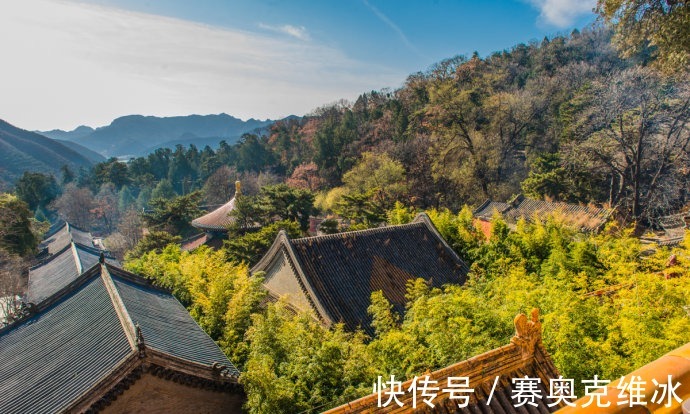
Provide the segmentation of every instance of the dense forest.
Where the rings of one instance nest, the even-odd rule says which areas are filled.
[[[513,316],[537,306],[543,315],[544,343],[564,377],[580,380],[596,375],[614,379],[689,341],[688,305],[690,297],[690,241],[675,247],[645,248],[635,236],[659,217],[683,209],[690,200],[690,83],[683,74],[688,64],[666,50],[674,45],[625,43],[625,12],[602,1],[598,9],[605,20],[618,19],[618,27],[599,25],[481,57],[456,56],[410,76],[400,89],[365,92],[354,102],[342,101],[322,107],[302,118],[275,122],[265,135],[246,134],[233,146],[222,141],[218,149],[176,146],[123,162],[113,159],[77,170],[64,166],[59,176],[27,172],[17,182],[14,194],[0,197],[5,225],[0,226],[1,297],[21,291],[22,275],[48,222],[60,218],[104,236],[107,247],[122,259],[126,268],[172,290],[200,325],[241,369],[250,413],[314,412],[371,392],[371,380],[378,375],[412,376],[450,364],[507,343],[513,333]],[[248,273],[282,228],[295,237],[305,234],[309,216],[323,215],[322,233],[409,222],[417,211],[426,211],[444,238],[471,268],[467,285],[432,289],[421,281],[409,282],[405,315],[395,314],[382,294],[373,293],[370,308],[376,335],[326,328],[308,314],[295,314],[282,301],[265,305],[261,274]],[[578,233],[556,215],[518,223],[514,232],[496,215],[488,238],[474,225],[471,208],[489,199],[504,201],[521,192],[532,198],[609,206],[617,215],[599,235]],[[189,221],[233,197],[235,180],[242,181],[243,196],[236,213],[237,222],[262,225],[256,233],[230,229],[230,239],[217,251],[204,246],[191,252],[182,251],[179,241],[196,233]]]
[[[620,58],[611,43],[612,30],[596,27],[516,47],[484,58],[458,56],[438,63],[425,72],[411,75],[400,89],[366,92],[354,102],[340,102],[317,109],[309,116],[275,123],[264,137],[246,133],[236,145],[221,144],[218,149],[191,147],[159,150],[124,164],[114,159],[80,171],[63,171],[62,185],[70,184],[64,193],[86,188],[98,198],[117,198],[122,211],[132,206],[145,209],[152,198],[186,194],[205,188],[205,204],[217,204],[229,199],[235,179],[241,179],[251,195],[263,185],[282,182],[314,192],[323,212],[333,212],[348,198],[369,202],[375,221],[383,222],[382,212],[391,207],[394,200],[423,209],[428,207],[458,209],[464,204],[477,205],[490,198],[501,202],[520,192],[536,198],[613,206],[626,223],[648,224],[656,217],[679,210],[687,201],[689,137],[687,133],[690,95],[688,80],[665,77],[647,65],[650,57],[642,51],[627,59]],[[110,231],[110,220],[105,213],[97,224]],[[19,181],[19,187],[28,185],[29,177]],[[366,179],[361,172],[377,172]]]

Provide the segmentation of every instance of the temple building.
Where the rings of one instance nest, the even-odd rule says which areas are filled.
[[[506,203],[488,200],[474,210],[473,215],[487,238],[491,232],[491,220],[495,212],[499,212],[510,227],[514,227],[519,219],[531,220],[536,216],[544,216],[549,214],[560,213],[567,224],[571,225],[580,231],[587,232],[597,232],[601,230],[613,212],[613,210],[591,206],[546,201],[527,198],[523,195],[519,195]]]
[[[433,387],[439,387],[432,393],[436,395],[430,402],[431,406],[423,401],[431,396],[420,387],[410,390],[414,380],[403,382],[394,400],[385,393],[393,387],[377,390],[372,394],[329,410],[325,414],[356,413],[407,413],[418,412],[447,414],[452,413],[540,414],[553,412],[563,406],[564,402],[555,402],[548,399],[550,380],[559,378],[559,373],[541,342],[541,324],[538,319],[538,311],[534,309],[529,318],[523,314],[518,315],[515,320],[516,333],[509,344],[433,372],[418,375],[416,379],[428,377]],[[527,376],[534,385],[531,391],[524,392],[514,379],[523,379]],[[461,387],[450,387],[460,384],[465,391],[443,392],[449,389],[459,390]],[[534,395],[539,395],[544,398],[530,398]],[[466,379],[465,385],[458,378]],[[468,397],[465,401],[462,396]]]
[[[106,252],[71,241],[70,242],[37,265],[30,268],[26,301],[36,303],[41,301],[71,283],[100,260],[101,253],[109,264],[119,265],[118,261]]]
[[[79,229],[66,222],[64,222],[51,229],[40,244],[38,258],[40,262],[29,269],[28,286],[24,301],[37,303],[50,296],[74,281],[84,272],[97,263],[102,255],[108,263],[118,265],[117,260],[110,256],[108,252],[97,248],[90,233]]]
[[[328,326],[342,322],[349,331],[361,328],[368,334],[372,334],[371,317],[367,312],[372,292],[381,290],[397,312],[402,313],[404,309],[407,280],[422,278],[435,288],[448,284],[464,284],[469,269],[437,231],[427,215],[421,213],[409,224],[295,239],[291,239],[282,230],[264,257],[251,269],[252,273],[265,272],[264,286],[273,300],[284,296],[294,310],[313,311],[318,318]]]
[[[643,243],[654,243],[660,246],[674,246],[683,242],[690,222],[690,213],[685,212],[659,217],[653,221],[655,221],[653,228],[651,229],[640,238]]]
[[[73,242],[91,248],[96,247],[93,242],[93,236],[88,232],[75,227],[67,222],[62,222],[49,230],[44,239],[38,246],[39,252],[38,256],[41,257],[51,256],[63,250],[68,245]]]
[[[239,413],[245,397],[237,381],[239,372],[207,334],[203,332],[183,307],[169,292],[153,286],[146,280],[102,261],[95,264],[65,286],[35,305],[27,306],[18,320],[0,330],[0,412],[5,413],[115,413],[160,412]]]
[[[182,241],[182,249],[189,251],[194,249],[203,245],[209,245],[213,247],[218,247],[222,246],[222,241],[227,239],[229,228],[236,220],[230,213],[236,209],[237,200],[241,195],[241,185],[240,181],[236,181],[235,186],[236,191],[232,199],[226,203],[206,214],[191,221],[192,226],[202,231],[202,233]]]

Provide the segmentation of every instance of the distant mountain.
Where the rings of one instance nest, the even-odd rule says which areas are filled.
[[[81,167],[88,167],[92,165],[92,161],[87,157],[59,142],[39,134],[18,128],[0,119],[0,182],[4,182],[5,186],[9,185],[22,175],[24,171],[29,171],[58,174],[61,167],[66,164],[75,171]]]
[[[64,131],[59,129],[55,129],[50,131],[34,131],[51,139],[60,140],[73,141],[87,136],[96,131],[91,127],[82,125],[71,131]]]
[[[68,139],[99,153],[107,157],[116,156],[131,156],[144,154],[154,149],[174,142],[187,145],[198,139],[210,139],[225,140],[230,144],[234,143],[244,133],[271,125],[275,121],[269,120],[264,121],[252,119],[244,121],[226,114],[217,115],[195,115],[172,117],[162,117],[134,115],[126,116],[115,119],[110,125],[96,129],[86,135],[78,136],[87,130],[66,132],[61,131],[56,134],[70,134]],[[54,137],[55,131],[51,131]]]

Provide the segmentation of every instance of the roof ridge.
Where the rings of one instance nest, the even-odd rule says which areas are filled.
[[[117,316],[121,324],[127,339],[133,352],[138,352],[140,348],[140,331],[134,323],[114,282],[105,264],[106,263],[98,263],[101,269],[100,276],[103,282]]]
[[[488,206],[492,201],[491,198],[487,198],[483,203],[472,211],[472,214],[475,215],[484,208]]]
[[[75,263],[76,265],[78,275],[83,273],[83,265],[81,261],[81,258],[78,253],[76,245],[73,240],[72,242],[71,240],[70,245]]]
[[[108,258],[115,259],[115,258],[109,250],[100,249],[100,248],[93,246],[88,246],[83,244],[76,241],[72,241],[71,243],[75,245],[78,248],[87,252],[92,253],[98,255],[102,253]]]
[[[418,226],[422,223],[418,221],[413,221],[408,223],[396,225],[390,225],[366,229],[349,231],[341,232],[337,233],[320,235],[289,239],[293,244],[295,242],[300,243],[305,242],[310,240],[321,239],[325,240],[330,239],[335,239],[347,237],[349,235],[354,234],[358,235],[365,234],[372,234],[384,232],[397,229]]]

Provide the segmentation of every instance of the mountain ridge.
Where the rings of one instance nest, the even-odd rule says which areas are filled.
[[[260,120],[252,118],[245,121],[225,113],[201,115],[196,114],[180,116],[162,117],[133,114],[116,118],[109,125],[96,128],[81,126],[72,131],[53,130],[45,132],[50,137],[69,140],[107,157],[122,157],[144,155],[159,147],[167,146],[171,143],[186,145],[198,140],[225,140],[230,144],[236,142],[242,134],[265,128],[273,124],[274,120]]]
[[[74,170],[84,167],[89,167],[94,163],[88,157],[83,155],[78,151],[48,137],[16,127],[5,121],[0,119],[0,187],[8,187],[26,171],[39,172],[53,174],[57,176],[61,167],[66,165]]]

